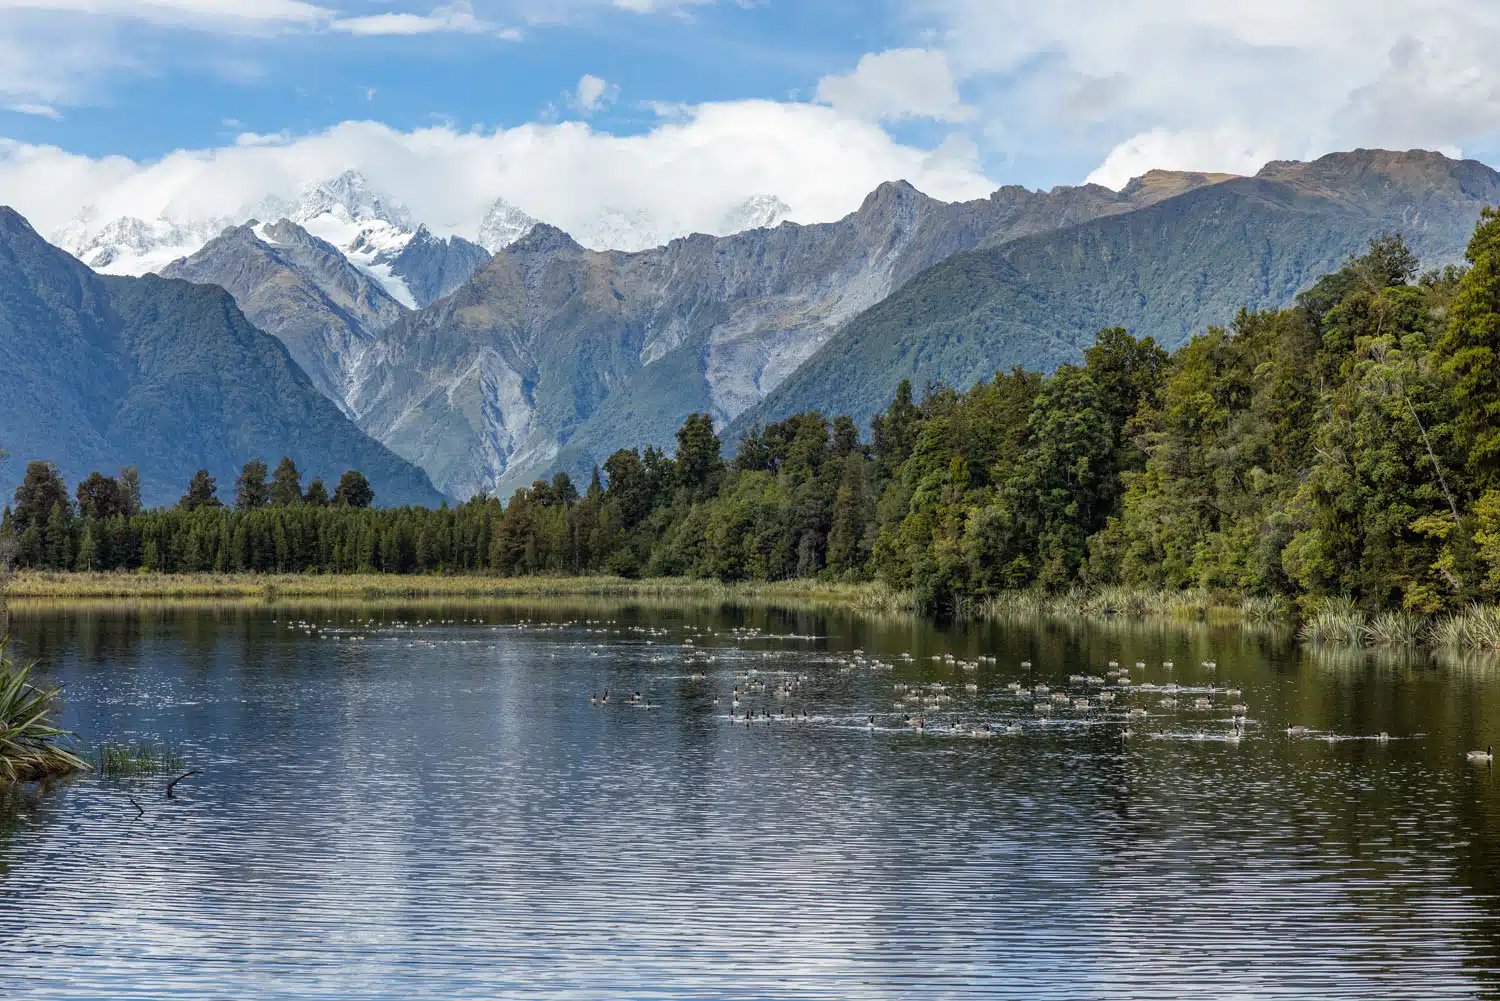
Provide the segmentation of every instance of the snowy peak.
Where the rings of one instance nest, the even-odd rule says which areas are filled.
[[[791,207],[774,195],[762,194],[753,196],[726,212],[715,235],[726,236],[757,229],[767,229],[774,228],[790,217]]]
[[[230,220],[212,219],[186,223],[163,217],[148,221],[130,216],[118,218],[94,229],[87,210],[55,235],[58,244],[91,268],[102,273],[122,275],[139,275],[158,270],[174,260],[197,249],[228,225]]]
[[[399,202],[372,189],[362,174],[354,170],[347,170],[333,178],[305,185],[292,217],[301,224],[327,215],[344,223],[384,223],[397,229],[411,231],[412,224],[409,210]]]
[[[477,243],[491,254],[497,253],[525,237],[539,222],[522,210],[502,198],[496,200],[486,214],[477,233]]]

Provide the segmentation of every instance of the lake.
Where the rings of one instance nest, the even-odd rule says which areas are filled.
[[[831,610],[584,603],[402,605],[19,605],[10,614],[14,652],[66,689],[64,725],[93,740],[164,742],[202,772],[164,797],[165,779],[82,780],[0,796],[0,998],[1475,998],[1500,996],[1500,796],[1492,769],[1465,761],[1464,750],[1500,741],[1500,670],[1490,664],[1306,650],[1278,631],[1120,622],[939,624]],[[1233,738],[1234,704],[1245,705],[1242,737]]]

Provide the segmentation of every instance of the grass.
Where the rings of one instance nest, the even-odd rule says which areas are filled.
[[[1036,590],[1011,591],[990,597],[965,610],[970,614],[986,618],[1038,617],[1061,618],[1095,618],[1121,616],[1133,618],[1165,618],[1194,621],[1225,621],[1268,622],[1285,617],[1288,609],[1285,603],[1274,599],[1227,600],[1205,590],[1160,591],[1115,587],[1093,589],[1075,588],[1059,594]]]
[[[60,694],[58,690],[38,687],[29,681],[30,665],[16,665],[9,659],[4,640],[0,640],[0,782],[32,781],[56,777],[88,769],[88,764],[61,745],[61,740],[72,735],[51,725],[51,713]]]
[[[126,745],[102,744],[93,749],[92,760],[93,766],[101,777],[123,778],[161,775],[182,771],[184,758],[163,745],[141,743],[133,746]]]
[[[384,575],[309,575],[80,573],[22,571],[12,581],[8,596],[17,599],[188,599],[271,600],[308,598],[362,601],[391,599],[600,597],[617,598],[704,598],[718,600],[818,600],[878,610],[910,609],[912,596],[877,583],[846,583],[817,580],[796,580],[766,583],[723,584],[717,581],[674,578],[638,580],[610,577],[519,577]]]

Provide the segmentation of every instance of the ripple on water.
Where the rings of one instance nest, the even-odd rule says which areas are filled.
[[[1496,798],[1487,774],[1458,760],[1474,715],[1495,711],[1483,698],[1455,713],[1449,678],[1359,676],[1357,698],[1325,673],[1296,671],[1279,652],[1173,649],[1171,637],[1125,650],[1075,647],[1043,660],[1036,636],[991,637],[992,664],[966,632],[884,642],[818,622],[732,635],[730,619],[656,619],[627,627],[345,621],[300,628],[248,612],[209,644],[201,622],[190,644],[162,626],[97,658],[64,643],[54,670],[69,686],[68,723],[83,731],[168,739],[208,774],[166,801],[159,780],[80,781],[45,795],[11,796],[0,818],[0,995],[34,998],[421,997],[809,998],[974,997],[1286,998],[1473,997],[1495,988],[1495,866]],[[1103,678],[1103,660],[1194,663],[1216,654],[1215,686],[1233,681],[1252,712],[1237,742],[1226,705],[1194,709],[1197,681],[1183,678],[1178,709],[1157,706],[1171,668],[1136,670],[1138,690]],[[808,717],[730,725],[732,690],[756,680],[739,708]],[[1070,702],[1038,718],[1033,687],[1043,680]],[[897,705],[893,684],[952,700]],[[1386,731],[1423,739],[1322,741]],[[1309,720],[1306,740],[1282,732],[1293,720]],[[623,704],[637,690],[658,709]]]

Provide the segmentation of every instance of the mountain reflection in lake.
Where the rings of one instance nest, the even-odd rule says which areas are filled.
[[[23,998],[1334,998],[1471,998],[1500,992],[1500,801],[1491,769],[1466,763],[1463,750],[1500,740],[1500,671],[1489,664],[1309,654],[1276,633],[1124,623],[948,626],[827,611],[691,607],[465,604],[427,607],[23,606],[11,612],[18,652],[66,687],[65,725],[97,739],[166,741],[205,773],[164,799],[161,779],[78,782],[0,794],[0,996]],[[1232,737],[1237,704],[1246,706],[1242,738]]]

